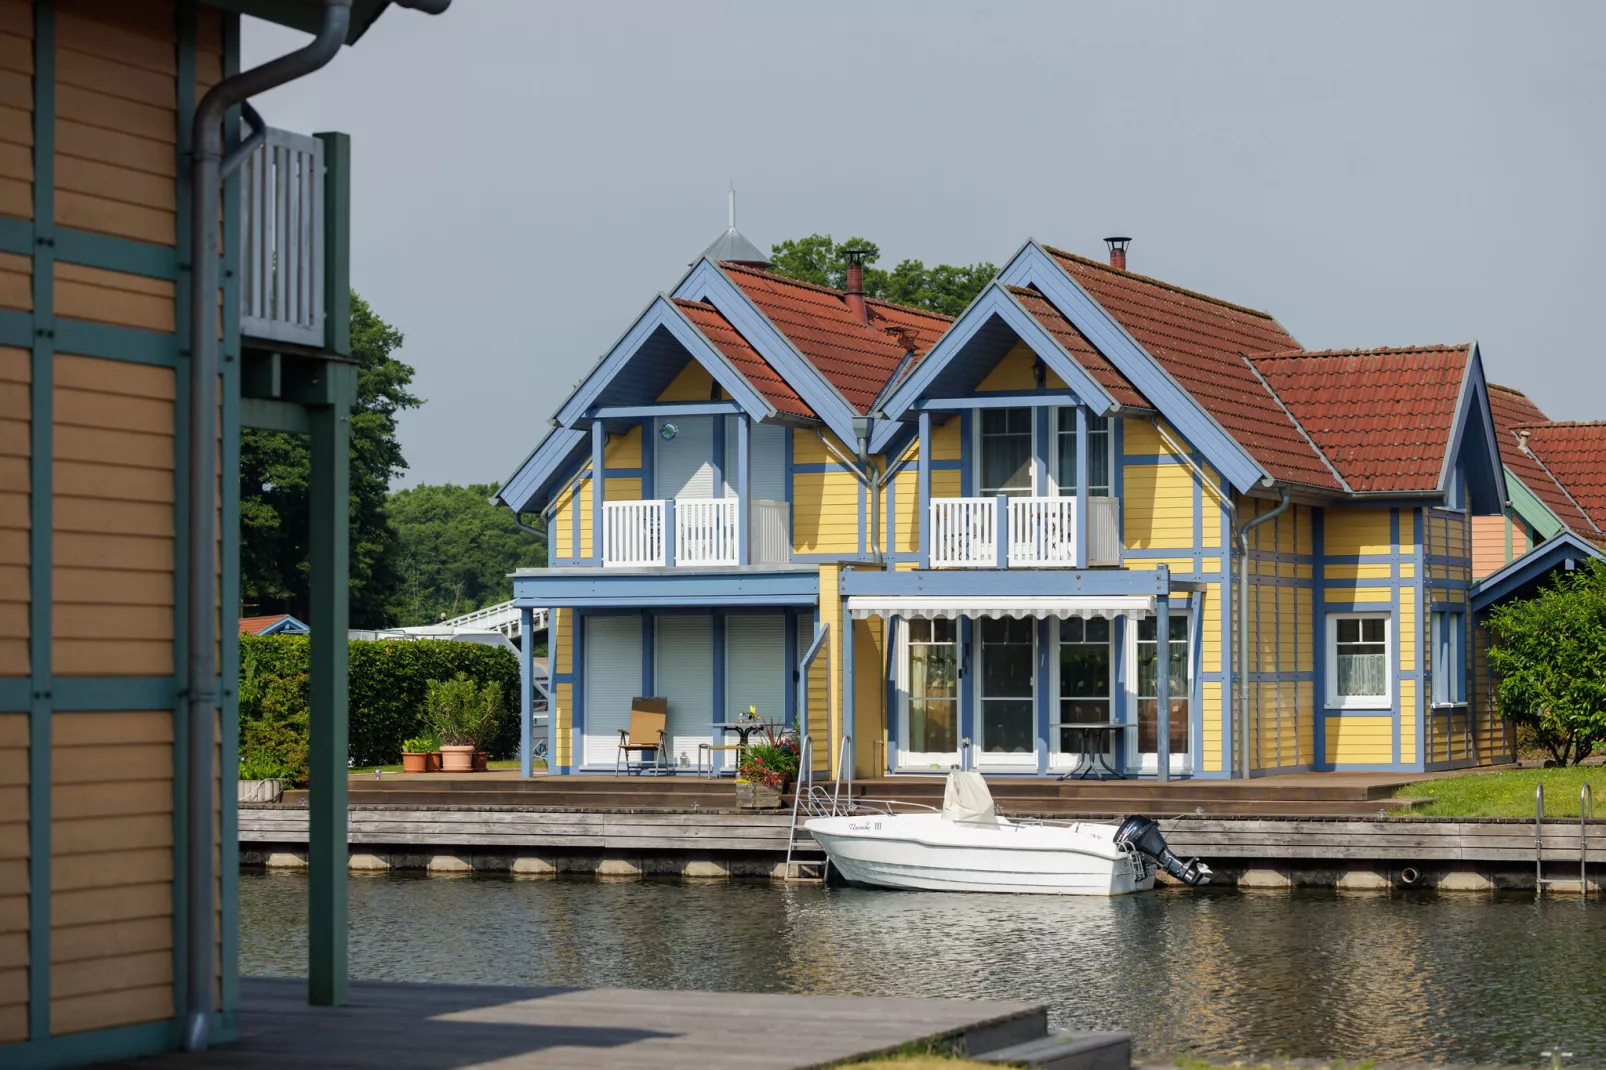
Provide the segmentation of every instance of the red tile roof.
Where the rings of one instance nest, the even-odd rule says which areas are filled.
[[[1008,290],[1033,317],[1043,326],[1092,378],[1108,391],[1118,404],[1129,407],[1154,409],[1154,407],[1106,357],[1053,305],[1035,289],[1008,285]]]
[[[1567,526],[1581,533],[1594,533],[1595,526],[1555,479],[1533,456],[1520,450],[1517,430],[1524,426],[1549,424],[1548,418],[1529,398],[1515,389],[1489,383],[1489,399],[1497,440],[1504,465]]]
[[[1270,316],[1053,248],[1044,247],[1070,275],[1275,479],[1336,491],[1342,489],[1318,453],[1244,360],[1243,354],[1299,349],[1299,343]]]
[[[803,401],[783,378],[743,337],[718,310],[711,305],[677,298],[675,303],[697,328],[779,412],[797,416],[812,417],[816,414],[807,403]]]
[[[1355,492],[1424,492],[1437,490],[1470,355],[1471,345],[1455,345],[1316,352],[1298,351],[1250,357],[1273,391]]]
[[[256,616],[239,618],[239,630],[241,634],[256,635],[286,618],[290,614],[273,614],[275,615]]]
[[[1551,422],[1522,425],[1517,429],[1529,431],[1529,448],[1538,459],[1566,489],[1598,527],[1606,523],[1606,421],[1586,422]]]
[[[911,344],[918,355],[923,356],[952,322],[947,316],[874,300],[868,302],[870,322],[866,325],[848,307],[843,292],[727,262],[719,267],[842,395],[857,412],[866,414],[901,363]]]

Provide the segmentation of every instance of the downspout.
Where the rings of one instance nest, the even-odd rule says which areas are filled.
[[[225,174],[241,163],[256,138],[223,157],[222,125],[227,110],[251,97],[320,69],[336,55],[349,31],[351,0],[325,0],[322,27],[310,45],[213,85],[200,102],[193,118],[191,183],[190,404],[188,615],[187,669],[188,765],[188,892],[186,1002],[183,1042],[186,1051],[206,1048],[214,1006],[213,783],[214,723],[218,709],[214,647],[217,640],[213,548],[215,544],[217,403],[218,382],[219,184]]]
[[[1239,626],[1238,661],[1239,749],[1242,777],[1247,780],[1250,775],[1250,730],[1248,677],[1249,673],[1248,628],[1248,534],[1254,528],[1284,513],[1291,505],[1287,487],[1281,489],[1279,503],[1272,511],[1248,520],[1236,529],[1236,537],[1240,552],[1239,568],[1238,622]]]

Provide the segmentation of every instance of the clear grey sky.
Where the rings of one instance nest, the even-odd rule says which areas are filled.
[[[401,331],[425,406],[401,422],[410,482],[501,481],[542,437],[552,410],[657,292],[667,290],[725,223],[727,181],[738,185],[738,227],[759,246],[817,231],[875,239],[886,266],[906,256],[933,262],[1005,261],[1029,236],[1096,256],[1107,233],[1132,234],[1131,269],[1272,313],[1308,348],[1480,340],[1490,379],[1526,390],[1553,419],[1606,418],[1606,345],[1600,320],[1606,265],[1606,3],[892,3],[546,3],[535,0],[460,0],[438,19],[395,8],[322,73],[258,100],[270,124],[305,132],[338,128],[353,135],[353,285]],[[300,35],[248,19],[243,42],[248,66],[298,45]]]

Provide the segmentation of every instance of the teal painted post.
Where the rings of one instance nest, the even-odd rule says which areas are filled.
[[[50,1038],[51,816],[53,685],[52,675],[53,597],[53,391],[54,335],[53,298],[54,254],[55,8],[51,0],[36,0],[34,7],[34,152],[30,463],[30,591],[29,908],[29,1038],[39,1044]]]
[[[1170,719],[1169,638],[1169,593],[1161,593],[1156,598],[1155,606],[1156,630],[1156,719],[1157,779],[1163,783],[1169,780],[1170,753],[1169,748]]]
[[[313,135],[323,143],[324,167],[324,271],[325,349],[342,357],[351,355],[350,327],[351,309],[350,265],[350,186],[351,152],[349,135],[337,132],[324,132]]]
[[[520,665],[520,765],[522,778],[531,778],[533,771],[532,745],[533,729],[533,653],[534,647],[533,624],[533,611],[529,608],[520,608],[520,632],[521,638]]]
[[[1090,550],[1088,542],[1089,452],[1088,433],[1088,413],[1085,405],[1078,405],[1076,409],[1076,502],[1075,537],[1076,543],[1075,560],[1077,568],[1088,568],[1090,559]]]
[[[309,960],[309,1001],[316,1005],[341,1005],[347,1001],[347,812],[348,712],[347,705],[350,410],[355,391],[355,368],[334,362],[327,366],[331,403],[310,409],[309,531],[311,643],[310,792],[308,939]]]

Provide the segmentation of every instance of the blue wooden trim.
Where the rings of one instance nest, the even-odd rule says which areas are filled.
[[[633,420],[701,415],[737,414],[746,411],[738,402],[730,400],[701,402],[659,402],[636,405],[591,407],[581,414],[581,419],[628,419]]]
[[[812,606],[818,602],[819,570],[784,566],[775,569],[685,570],[670,569],[649,571],[604,569],[550,570],[514,575],[514,599],[517,605],[532,607],[639,607],[760,605],[783,606]]]
[[[711,448],[712,485],[711,496],[715,498],[723,498],[726,480],[725,465],[726,427],[724,418],[716,418],[712,419]]]
[[[970,496],[974,493],[976,460],[974,456],[973,428],[974,418],[972,411],[966,410],[960,414],[961,455],[960,460],[961,484],[961,496]]]
[[[1567,562],[1586,562],[1590,560],[1606,560],[1606,554],[1570,531],[1563,531],[1490,575],[1472,584],[1469,595],[1469,605],[1475,611],[1482,611],[1517,594],[1529,584],[1541,582],[1553,571],[1566,568]]]
[[[520,646],[519,650],[520,684],[520,703],[519,707],[520,741],[519,747],[520,775],[525,778],[533,776],[533,752],[532,747],[534,687],[534,660],[533,609],[524,606],[520,610]],[[552,714],[552,705],[549,701],[548,717],[550,722]],[[548,754],[554,765],[556,756],[548,750]]]
[[[638,476],[641,480],[641,497],[645,500],[653,499],[655,480],[655,421],[651,418],[645,418],[640,421],[641,445],[641,465]]]
[[[1064,391],[1043,392],[997,391],[979,391],[971,396],[960,398],[939,398],[915,400],[909,407],[917,411],[961,411],[969,409],[1012,408],[1029,407],[1037,408],[1046,406],[1069,407],[1080,405],[1081,400],[1076,394]]]
[[[731,396],[751,416],[760,420],[774,416],[776,411],[729,360],[707,339],[672,301],[661,294],[653,299],[553,417],[561,427],[571,427],[584,418],[604,389],[628,366],[631,359],[659,328],[666,330]]]
[[[828,461],[826,462],[798,462],[793,465],[794,472],[819,474],[826,473],[854,473],[855,469],[837,461]]]
[[[840,574],[841,595],[913,596],[918,595],[950,596],[1027,595],[1062,596],[1146,595],[1157,596],[1170,590],[1171,572],[1162,564],[1153,570],[1063,570],[1011,569],[874,571],[868,570],[847,570]]]
[[[1033,494],[1037,496],[1046,496],[1049,492],[1049,445],[1050,437],[1048,427],[1050,408],[1038,406],[1033,408],[1032,429],[1032,456],[1031,477]]]
[[[585,611],[577,608],[572,614],[573,625],[571,639],[572,673],[571,727],[570,734],[571,764],[576,767],[584,765],[584,684],[585,674],[584,649]],[[556,752],[549,752],[552,759],[556,760]],[[549,715],[549,723],[553,723],[554,717]]]
[[[794,461],[794,428],[788,424],[784,430],[783,448],[784,452],[784,500],[789,504],[788,517],[787,545],[789,549],[796,546],[795,535],[796,515],[794,485],[795,466]]]
[[[1328,611],[1324,597],[1324,567],[1319,565],[1313,568],[1312,579],[1313,703],[1318,713],[1327,702],[1326,656],[1326,615]],[[1312,523],[1312,551],[1317,562],[1324,562],[1325,524],[1325,510],[1315,506],[1311,509]],[[1323,717],[1316,716],[1313,730],[1314,760],[1318,769],[1327,769],[1325,724]]]
[[[1075,559],[1078,567],[1087,567],[1089,557],[1088,528],[1089,488],[1090,470],[1088,457],[1089,445],[1089,430],[1088,411],[1085,406],[1076,406],[1076,484]]]
[[[608,479],[621,478],[643,478],[643,469],[638,467],[630,468],[623,468],[603,467],[604,478]]]
[[[891,774],[895,769],[899,736],[898,728],[901,711],[901,703],[897,687],[897,678],[901,655],[899,649],[899,619],[895,616],[884,621],[884,670],[883,723],[884,729],[883,768],[875,771],[877,775]]]
[[[1058,654],[1050,640],[1051,622],[1046,618],[1040,618],[1035,621],[1034,635],[1035,649],[1034,694],[1035,728],[1034,732],[1038,775],[1048,773],[1049,751],[1048,725],[1051,720],[1051,704],[1059,697],[1051,693],[1052,676],[1049,661],[1051,654]]]
[[[890,421],[900,419],[914,406],[936,379],[995,316],[1001,320],[1050,368],[1069,386],[1074,401],[1091,405],[1102,413],[1116,408],[1114,399],[1007,290],[1000,280],[995,280],[971,304],[960,317],[944,334],[915,369],[884,403],[883,410]],[[873,447],[878,452],[891,437],[890,428]]]
[[[606,434],[601,420],[593,420],[590,426],[592,459],[591,464],[592,510],[592,545],[589,560],[599,567],[604,561],[603,534],[603,506],[606,496],[605,444]],[[578,555],[578,540],[575,548]]]
[[[56,349],[61,352],[176,368],[178,362],[178,347],[176,334],[172,334],[59,317],[56,321]]]
[[[1159,410],[1184,438],[1198,447],[1215,469],[1225,475],[1236,489],[1244,491],[1271,478],[1258,463],[1117,321],[1104,310],[1049,253],[1035,242],[1029,242],[1000,273],[999,283],[1035,286]]]
[[[896,477],[888,480],[882,489],[883,541],[888,559],[892,559],[896,552],[897,542],[896,489]]]
[[[785,692],[783,717],[785,725],[789,728],[795,728],[797,720],[797,684],[800,674],[798,655],[798,615],[794,612],[786,612],[783,617],[783,629],[784,657],[790,676]]]
[[[962,739],[974,741],[976,737],[975,720],[976,709],[975,678],[973,654],[978,639],[974,618],[964,617],[959,620],[957,635],[959,643],[959,679],[960,735]],[[970,748],[962,748],[960,756],[962,765],[967,769],[974,766],[974,751]]]
[[[1186,772],[1193,775],[1202,772],[1204,762],[1203,749],[1203,733],[1204,723],[1202,703],[1204,676],[1202,668],[1203,645],[1202,624],[1203,592],[1192,592],[1187,597],[1188,621],[1187,625],[1188,651],[1189,752]]]
[[[536,448],[518,469],[498,491],[498,499],[518,511],[524,511],[545,506],[544,494],[559,473],[565,471],[568,465],[579,459],[587,439],[586,432],[563,428],[556,428],[549,431]]]
[[[921,568],[929,568],[930,551],[929,510],[931,498],[931,477],[932,465],[931,452],[933,444],[931,432],[931,414],[923,410],[918,417],[918,456],[917,460],[918,498],[916,509],[916,518],[919,534],[919,562]]]
[[[581,507],[581,489],[582,481],[578,476],[572,484],[571,493],[570,521],[571,527],[571,549],[574,559],[577,563],[584,562],[588,564],[595,564],[588,558],[582,557],[581,544],[581,525],[580,521]]]
[[[1497,438],[1489,403],[1479,347],[1475,342],[1470,348],[1453,424],[1438,481],[1439,489],[1448,488],[1454,468],[1461,459],[1470,423],[1482,456],[1482,462],[1475,471],[1462,466],[1468,481],[1464,489],[1465,502],[1470,512],[1474,504],[1473,495],[1476,490],[1480,512],[1490,515],[1498,514],[1509,497]]]
[[[673,297],[694,300],[708,300],[781,376],[835,434],[844,442],[852,441],[854,409],[834,386],[736,285],[706,257],[691,269],[674,291]]]
[[[34,157],[32,244],[32,305],[27,344],[31,347],[30,498],[30,667],[31,689],[29,751],[29,975],[28,1036],[42,1046],[50,1041],[51,961],[52,755],[53,685],[53,459],[55,328],[53,303],[55,150],[56,14],[54,0],[34,0]]]

